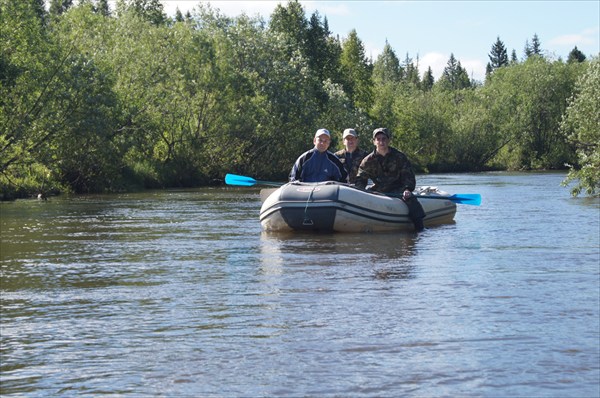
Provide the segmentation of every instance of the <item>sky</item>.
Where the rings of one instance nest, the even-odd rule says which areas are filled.
[[[322,17],[327,17],[330,31],[344,40],[353,28],[365,47],[365,55],[375,60],[381,52],[387,41],[401,61],[409,57],[417,64],[422,75],[430,66],[437,81],[452,54],[474,79],[483,81],[492,46],[499,37],[507,49],[509,58],[514,48],[519,59],[523,59],[525,46],[537,33],[544,55],[555,59],[567,59],[569,53],[575,46],[589,58],[600,54],[600,0],[500,1],[485,0],[455,1],[449,0],[427,1],[406,1],[358,0],[350,1],[339,0],[335,1],[301,1],[308,18],[316,11]],[[287,1],[270,0],[256,1],[223,1],[161,0],[168,15],[173,16],[177,8],[184,14],[200,3],[209,3],[227,16],[235,17],[243,12],[250,16],[261,15],[267,22],[277,4],[287,5]]]

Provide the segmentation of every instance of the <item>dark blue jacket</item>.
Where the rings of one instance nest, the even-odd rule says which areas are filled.
[[[320,153],[315,147],[300,156],[296,161],[292,169],[289,177],[290,181],[314,182],[333,181],[346,182],[347,177],[347,173],[343,165],[337,157],[332,153],[328,151]]]

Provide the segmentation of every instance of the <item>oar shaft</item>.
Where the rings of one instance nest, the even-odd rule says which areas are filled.
[[[462,204],[478,206],[481,204],[481,196],[478,194],[456,194],[451,196],[435,195],[414,195],[418,199],[430,199],[447,200],[455,203]],[[404,196],[400,193],[385,193],[385,195],[392,197],[401,198]]]
[[[455,203],[471,205],[479,206],[481,203],[481,196],[478,194],[456,194],[449,196],[425,195],[414,195],[418,198],[439,199],[443,199],[451,201]]]

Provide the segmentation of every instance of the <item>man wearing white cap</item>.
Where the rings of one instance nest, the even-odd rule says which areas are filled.
[[[318,129],[313,140],[314,148],[302,154],[296,161],[292,169],[289,177],[290,181],[314,182],[333,181],[346,182],[347,178],[347,173],[339,159],[332,153],[328,149],[331,142],[330,132],[326,129]]]
[[[348,182],[354,185],[359,167],[362,160],[368,153],[358,147],[358,136],[356,131],[350,127],[344,130],[342,138],[345,148],[334,153],[339,158],[348,174]]]

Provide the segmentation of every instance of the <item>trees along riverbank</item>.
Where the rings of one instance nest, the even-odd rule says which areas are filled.
[[[537,35],[519,60],[514,49],[510,60],[500,38],[490,46],[488,73],[484,83],[470,80],[460,61],[451,56],[440,80],[434,81],[431,70],[419,71],[418,62],[407,56],[402,62],[388,43],[377,60],[367,59],[362,42],[354,30],[342,40],[329,32],[327,18],[315,13],[308,19],[298,1],[276,7],[268,23],[258,17],[225,17],[216,10],[199,5],[194,12],[168,19],[158,1],[119,1],[112,11],[106,1],[84,1],[78,6],[65,7],[63,2],[52,1],[49,14],[40,0],[0,0],[2,46],[0,64],[0,199],[64,192],[103,192],[166,187],[197,186],[220,182],[226,173],[245,174],[268,180],[284,180],[296,156],[310,147],[313,133],[321,126],[335,132],[332,149],[341,146],[341,130],[351,126],[363,135],[362,146],[370,147],[369,133],[376,127],[385,126],[393,132],[393,144],[407,153],[419,172],[450,172],[495,170],[561,169],[572,166],[568,181],[574,193],[596,194],[600,173],[599,151],[598,54],[588,59],[575,48],[565,61],[544,55]]]

